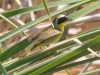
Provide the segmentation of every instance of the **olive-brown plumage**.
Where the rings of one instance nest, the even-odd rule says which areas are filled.
[[[64,26],[66,25],[66,21],[70,21],[71,20],[67,17],[63,15],[64,16],[60,16],[54,19],[53,22],[54,28],[51,26],[50,26],[47,28],[42,29],[42,33],[39,33],[37,37],[37,38],[34,39],[34,36],[33,38],[29,38],[29,41],[35,40],[34,44],[32,45],[31,50],[35,48],[35,47],[39,47],[46,46],[53,44],[59,41],[62,36],[62,35],[64,31]],[[34,35],[33,33],[31,36]]]

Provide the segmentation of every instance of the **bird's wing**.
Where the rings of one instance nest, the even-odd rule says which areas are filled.
[[[46,30],[43,30],[45,31],[41,33],[37,39],[37,43],[35,44],[37,44],[53,36],[61,33],[61,32],[57,30],[52,28],[53,27],[50,27],[46,28]]]
[[[36,40],[44,30],[46,28],[41,28],[43,29],[40,29],[32,31],[32,33],[30,35],[28,39],[29,41]]]

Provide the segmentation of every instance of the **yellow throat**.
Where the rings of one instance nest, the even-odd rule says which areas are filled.
[[[64,22],[59,25],[61,30],[61,34],[63,34],[64,30],[64,26],[66,25],[66,22]]]

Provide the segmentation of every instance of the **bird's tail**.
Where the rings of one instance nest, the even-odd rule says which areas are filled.
[[[24,57],[28,55],[32,52],[33,49],[35,49],[35,45],[36,41],[34,41],[29,47],[25,49],[19,58]]]

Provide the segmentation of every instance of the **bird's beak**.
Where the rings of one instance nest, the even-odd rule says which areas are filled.
[[[70,18],[66,19],[69,21],[72,21],[72,19]]]

